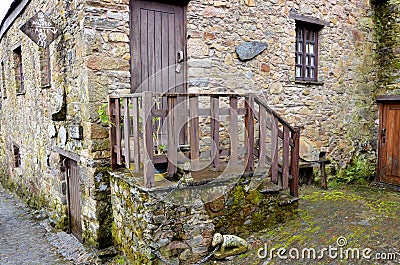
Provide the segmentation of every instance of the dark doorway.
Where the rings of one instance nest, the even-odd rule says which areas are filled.
[[[400,186],[400,97],[396,96],[397,97],[386,97],[378,98],[380,115],[379,119],[380,123],[379,130],[379,147],[378,170],[378,177],[379,181]]]

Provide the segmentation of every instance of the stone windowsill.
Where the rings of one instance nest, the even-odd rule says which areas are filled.
[[[295,80],[296,85],[297,84],[306,85],[315,85],[320,86],[324,85],[324,82],[320,81],[307,81],[299,80]]]

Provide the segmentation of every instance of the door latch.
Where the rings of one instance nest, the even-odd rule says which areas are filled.
[[[184,55],[183,51],[178,51],[178,61],[176,62],[180,63],[184,61]]]

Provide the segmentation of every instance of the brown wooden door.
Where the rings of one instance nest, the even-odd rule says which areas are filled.
[[[176,93],[182,93],[186,92],[186,62],[185,15],[185,6],[148,1],[138,1],[132,0],[130,4],[131,12],[131,77],[131,88],[132,92],[140,92],[147,91],[165,93],[165,92]]]
[[[388,102],[380,105],[380,117],[379,150],[379,172],[378,172],[380,181],[396,185],[400,185],[400,102]]]
[[[80,241],[82,241],[82,236],[81,213],[81,203],[80,180],[80,171],[76,161],[71,159],[67,159],[66,163],[67,171],[68,197],[68,205],[70,232]]]

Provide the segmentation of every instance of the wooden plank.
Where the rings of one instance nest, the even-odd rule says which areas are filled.
[[[283,184],[283,189],[287,189],[289,186],[289,166],[290,168],[289,161],[289,145],[290,131],[288,127],[287,126],[283,126],[284,137],[283,142],[283,156],[282,165],[283,169],[282,170]]]
[[[211,99],[211,137],[212,141],[211,146],[211,154],[212,164],[215,170],[219,170],[219,97],[216,97],[212,96]]]
[[[148,80],[149,74],[149,59],[148,54],[149,54],[147,38],[148,40],[148,11],[143,9],[140,9],[140,55],[139,53],[140,59],[141,79],[139,84],[141,88],[136,91],[139,92],[149,91],[149,84]],[[134,70],[137,71],[137,69]]]
[[[147,31],[148,36],[147,40],[148,58],[148,78],[149,86],[148,90],[152,92],[157,92],[157,90],[155,80],[156,65],[155,48],[155,11],[151,10],[148,10],[147,17],[148,24]]]
[[[179,92],[177,91],[176,90],[176,74],[175,70],[176,66],[176,61],[177,53],[175,39],[175,33],[176,35],[175,26],[175,15],[173,14],[168,14],[168,36],[167,34],[168,40],[168,56],[169,74],[169,78],[168,91],[163,91],[166,92]]]
[[[115,150],[114,146],[116,146],[116,130],[115,126],[111,125],[110,127],[109,125],[110,142],[111,162],[111,166],[113,170],[117,168],[117,159]],[[110,122],[111,124],[115,124],[115,117],[114,113],[115,105],[115,101],[119,99],[114,99],[110,97],[108,97],[108,109],[110,117]]]
[[[158,11],[154,13],[154,42],[155,64],[155,77],[154,75],[155,81],[155,91],[161,93],[163,93],[162,80],[162,60],[163,62],[162,55],[162,12]],[[161,105],[160,107],[162,107],[162,100],[161,103],[160,101]]]
[[[254,106],[254,95],[249,95],[245,100],[246,115],[245,116],[245,126],[246,130],[245,139],[245,143],[247,146],[248,150],[245,156],[245,170],[248,171],[253,171],[254,169],[254,130],[254,112],[253,114]]]
[[[299,181],[299,156],[300,136],[300,130],[299,128],[295,128],[295,132],[292,132],[292,138],[294,142],[294,147],[292,148],[291,155],[291,173],[290,190],[290,194],[295,197],[298,197]]]
[[[198,101],[198,97],[191,97],[189,98],[190,104],[190,129],[189,127],[190,133],[189,132],[190,138],[190,148],[191,170],[195,171],[199,170],[199,159],[200,155],[199,144],[200,131],[199,127],[199,123],[198,106],[199,102]]]
[[[124,114],[124,126],[123,124],[124,130],[123,134],[124,144],[124,150],[125,164],[126,168],[130,168],[130,130],[131,126],[130,122],[129,103],[129,99],[125,99],[123,100]]]
[[[170,45],[168,41],[169,31],[169,24],[168,13],[162,12],[161,23],[161,39],[162,43],[161,50],[162,61],[161,59],[162,77],[162,84],[161,82],[162,87],[161,89],[162,93],[168,93],[169,91],[169,66],[169,45]],[[166,97],[163,97],[162,106],[163,109],[166,109],[168,106]]]
[[[267,130],[267,126],[266,122],[267,116],[265,107],[264,107],[260,105],[259,108],[259,149],[260,149],[258,157],[259,157],[258,168],[259,170],[263,170],[266,168],[267,146],[266,147],[267,140],[267,136],[266,134]]]
[[[116,151],[117,156],[116,160],[118,165],[122,165],[122,157],[121,138],[121,126],[120,107],[120,102],[119,100],[115,100],[113,114],[114,112],[115,118],[115,128],[116,148],[115,153]]]
[[[175,107],[177,99],[176,97],[167,97],[168,109],[168,147],[168,174],[171,176],[175,174],[177,170],[177,154],[178,156],[177,149],[178,145],[177,143],[176,122],[176,112]]]
[[[271,168],[272,174],[271,179],[274,183],[278,183],[278,159],[279,161],[278,152],[278,121],[276,117],[272,115],[272,119],[271,142],[271,155],[272,163]]]
[[[237,109],[238,111],[238,98],[236,97],[230,97],[230,124],[229,128],[230,140],[230,157],[229,164],[232,165],[236,165],[238,162],[238,114]]]
[[[152,109],[152,116],[155,117],[163,117],[163,118],[167,117],[168,112],[167,109]]]
[[[132,113],[133,125],[132,123],[133,129],[133,136],[132,134],[133,142],[133,152],[134,156],[133,158],[135,165],[134,171],[139,173],[140,167],[140,145],[139,124],[139,102],[138,98],[132,98],[132,103],[133,107],[132,109]]]
[[[141,83],[141,75],[142,77],[141,68],[141,37],[140,32],[142,23],[140,23],[141,14],[140,9],[140,3],[142,2],[136,1],[130,1],[130,14],[131,12],[130,21],[130,41],[131,39],[130,46],[131,61],[130,65],[131,81],[131,92],[140,92],[138,89]]]
[[[154,187],[154,177],[153,154],[153,131],[151,111],[152,107],[152,94],[149,92],[144,92],[142,99],[142,112],[143,134],[144,146],[143,150],[144,160],[144,185],[147,187]]]

